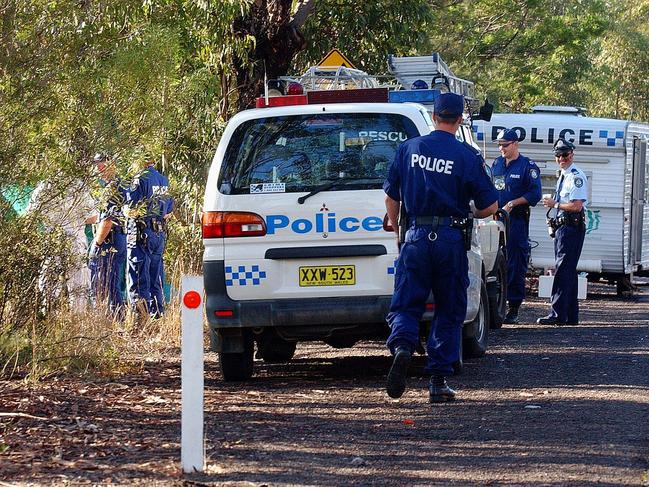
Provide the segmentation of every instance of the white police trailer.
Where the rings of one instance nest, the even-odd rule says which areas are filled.
[[[617,282],[619,293],[628,292],[632,273],[648,275],[649,271],[649,157],[647,149],[649,134],[649,124],[612,119],[585,117],[580,108],[555,106],[536,106],[531,114],[494,114],[490,122],[476,121],[473,126],[474,136],[482,146],[488,163],[500,155],[494,138],[501,128],[513,128],[519,135],[521,152],[535,161],[541,170],[543,193],[554,193],[557,179],[557,167],[552,150],[554,142],[562,136],[576,145],[574,162],[585,171],[589,182],[589,202],[586,212],[586,238],[577,271],[589,273],[589,277],[601,277]],[[548,236],[546,224],[546,209],[539,205],[531,211],[530,239],[540,244],[532,250],[532,266],[538,269],[547,269],[554,266],[553,245]]]
[[[352,347],[359,339],[386,337],[389,331],[385,320],[391,299],[398,248],[393,230],[387,222],[382,185],[397,148],[406,139],[429,133],[434,128],[428,110],[416,100],[431,104],[439,90],[390,91],[357,70],[314,68],[297,83],[289,79],[282,80],[256,102],[259,108],[244,111],[232,117],[222,136],[209,173],[205,195],[203,219],[204,257],[204,284],[212,350],[218,351],[224,380],[245,380],[253,374],[254,342],[257,346],[257,356],[270,363],[291,360],[298,341],[321,340],[336,348]],[[470,283],[463,344],[465,356],[480,356],[486,352],[489,323],[489,302],[485,281],[489,280],[495,327],[501,323],[505,302],[506,269],[501,247],[504,243],[502,223],[484,221],[475,226],[469,259]],[[470,127],[462,126],[456,137],[471,143]],[[423,320],[431,321],[435,306],[430,302]],[[361,83],[361,89],[319,89],[326,85],[330,88],[349,88]],[[437,57],[429,56],[428,62],[437,62]],[[402,64],[400,58],[392,58],[393,63]]]

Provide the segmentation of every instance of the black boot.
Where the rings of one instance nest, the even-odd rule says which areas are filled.
[[[547,316],[536,319],[538,324],[547,325],[551,325],[560,326],[562,323],[559,322],[557,317],[552,315],[547,315]]]
[[[393,363],[387,377],[387,383],[386,388],[388,395],[392,398],[400,398],[404,393],[406,386],[406,381],[408,369],[412,358],[412,353],[408,350],[399,346],[395,351]]]
[[[503,321],[504,324],[517,324],[519,323],[518,319],[518,315],[519,307],[517,306],[510,306]]]
[[[429,403],[435,403],[450,402],[455,400],[455,391],[448,386],[446,382],[445,377],[441,376],[432,376],[430,380],[429,389]]]

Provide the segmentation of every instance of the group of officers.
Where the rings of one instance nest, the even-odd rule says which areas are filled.
[[[115,163],[109,155],[100,152],[92,159],[102,187],[102,195],[99,202],[99,215],[95,232],[89,251],[89,266],[91,273],[91,289],[95,302],[104,302],[111,314],[120,321],[124,319],[127,305],[126,294],[136,321],[141,322],[145,317],[160,318],[164,311],[164,277],[163,254],[166,240],[167,222],[173,210],[173,199],[169,196],[169,180],[155,169],[153,158],[148,153],[144,159],[144,167],[128,185],[118,176]]]
[[[461,354],[462,326],[467,309],[468,268],[464,232],[471,231],[466,224],[471,211],[476,218],[486,218],[501,209],[508,213],[509,231],[507,240],[508,308],[504,323],[518,324],[520,307],[525,295],[525,279],[529,257],[529,224],[530,208],[540,202],[548,209],[548,220],[554,240],[555,267],[550,314],[538,319],[538,323],[548,325],[578,324],[577,277],[576,269],[585,236],[585,207],[588,192],[586,175],[573,162],[575,146],[565,139],[558,139],[553,148],[555,159],[561,171],[554,196],[542,198],[540,172],[537,165],[519,152],[519,139],[516,131],[509,129],[501,130],[496,139],[501,155],[493,162],[491,178],[487,173],[482,155],[471,146],[456,139],[455,135],[463,120],[464,100],[460,95],[445,92],[435,99],[433,119],[437,128],[431,134],[410,139],[400,145],[384,185],[387,214],[395,230],[399,214],[407,215],[407,231],[397,260],[394,291],[387,320],[392,331],[386,343],[394,358],[388,374],[386,388],[391,398],[401,397],[405,390],[408,367],[419,342],[419,321],[425,310],[425,304],[431,290],[435,300],[435,313],[427,341],[427,364],[425,370],[430,375],[429,402],[434,403],[452,401],[456,395],[446,382]],[[452,170],[443,172],[427,171],[411,161],[422,156],[453,161]]]

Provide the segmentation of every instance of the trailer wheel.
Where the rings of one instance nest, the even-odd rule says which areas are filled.
[[[505,255],[501,248],[497,254],[495,267],[489,275],[490,279],[495,277],[495,281],[489,282],[487,286],[487,290],[489,298],[489,327],[492,329],[498,329],[502,328],[503,322],[506,315],[507,297],[507,267]]]
[[[487,350],[488,343],[489,321],[489,306],[488,297],[485,285],[483,281],[481,288],[480,306],[477,314],[472,323],[468,326],[464,328],[465,331],[470,330],[468,335],[463,337],[463,358],[476,358],[484,356]]]
[[[228,382],[237,381],[244,381],[250,379],[253,373],[254,355],[254,342],[251,330],[243,330],[243,352],[226,353],[224,352],[219,353],[221,371],[223,375],[223,379]]]

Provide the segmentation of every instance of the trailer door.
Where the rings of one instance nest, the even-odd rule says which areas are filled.
[[[645,192],[649,189],[646,184],[646,165],[647,141],[636,137],[633,142],[632,190],[631,199],[631,220],[630,261],[632,265],[640,264],[643,259],[642,251],[643,235],[643,221],[645,202],[647,196]]]

